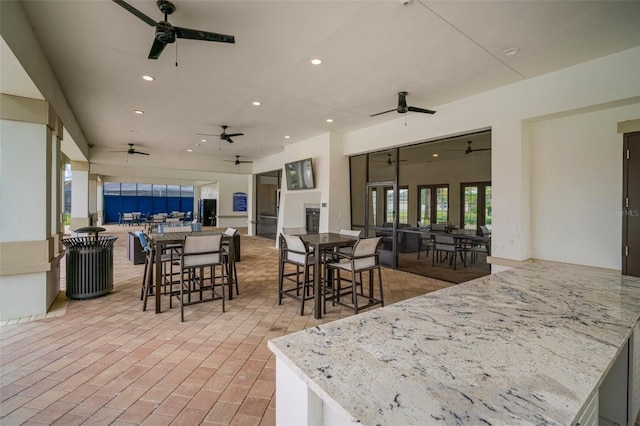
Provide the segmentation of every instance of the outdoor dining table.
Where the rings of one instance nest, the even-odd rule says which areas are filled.
[[[218,235],[222,234],[222,240],[229,243],[228,254],[229,258],[228,299],[233,300],[233,287],[237,278],[234,274],[235,253],[235,249],[232,236],[229,236],[217,231],[196,231],[192,232],[150,233],[149,238],[154,250],[153,263],[150,267],[155,279],[155,313],[161,313],[161,295],[162,273],[162,264],[161,259],[163,251],[170,245],[181,244],[186,236],[203,236]]]
[[[358,238],[337,233],[319,233],[317,234],[305,234],[300,236],[304,242],[314,249],[314,268],[313,281],[314,295],[314,316],[317,320],[322,318],[322,297],[320,285],[320,281],[323,274],[321,272],[323,252],[332,249],[354,245]]]

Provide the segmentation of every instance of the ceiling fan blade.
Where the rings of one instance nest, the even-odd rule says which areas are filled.
[[[218,42],[231,43],[235,43],[235,39],[234,36],[216,33],[197,30],[180,27],[174,27],[175,31],[176,38],[199,40]]]
[[[241,133],[233,133],[231,134],[226,134],[226,137],[231,137],[242,136],[245,134]]]
[[[149,155],[150,155],[150,154],[142,152],[136,151],[135,150],[134,154]]]
[[[149,54],[148,59],[158,59],[158,58],[164,49],[166,45],[166,43],[164,43],[154,38],[154,42],[152,46]]]
[[[436,112],[437,111],[430,110],[417,107],[409,106],[408,109],[408,111],[415,112],[431,114],[435,114]]]
[[[218,137],[221,135],[219,134],[208,134],[196,133],[196,135],[205,136],[213,136]]]
[[[228,136],[227,135],[224,139],[228,142],[231,143],[235,142]]]
[[[385,114],[391,112],[397,111],[397,108],[396,108],[386,111],[370,115],[370,117],[377,116],[383,114]]]
[[[492,149],[490,148],[485,148],[483,149],[473,149],[473,152],[482,151],[488,151]]]
[[[131,13],[151,26],[157,26],[157,22],[124,1],[122,0],[113,0],[114,2],[122,7]]]

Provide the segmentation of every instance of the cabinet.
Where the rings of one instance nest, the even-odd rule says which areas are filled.
[[[622,425],[633,426],[640,411],[640,321],[634,325],[634,331],[620,352],[599,388],[599,405],[598,410],[599,426],[609,426]],[[581,426],[586,423],[577,422]]]

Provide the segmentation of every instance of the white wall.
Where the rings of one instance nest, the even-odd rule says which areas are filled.
[[[219,182],[218,189],[218,203],[217,201],[218,216],[217,227],[248,227],[248,212],[239,212],[233,211],[233,194],[236,192],[249,193],[248,179],[246,175],[234,175],[228,174],[223,181]]]
[[[635,105],[567,117],[536,122],[530,125],[532,161],[532,254],[535,258],[621,270],[622,218],[615,213],[621,211],[623,146],[622,139],[615,131],[615,123],[622,121],[638,118],[639,108]]]

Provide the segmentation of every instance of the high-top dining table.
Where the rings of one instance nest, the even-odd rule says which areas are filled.
[[[186,236],[199,236],[222,235],[222,241],[229,243],[228,254],[229,263],[228,268],[229,272],[228,283],[228,299],[233,300],[233,287],[237,278],[234,274],[235,252],[233,237],[217,231],[197,231],[193,232],[149,233],[149,239],[154,251],[153,263],[150,267],[155,279],[155,313],[161,313],[161,295],[162,273],[162,263],[161,259],[163,251],[170,245],[181,244]]]
[[[316,234],[305,234],[300,236],[304,242],[314,249],[314,272],[313,277],[314,281],[313,285],[314,291],[314,316],[317,320],[322,318],[322,297],[320,283],[322,275],[322,255],[324,251],[331,250],[342,247],[350,246],[354,245],[358,238],[337,233],[320,233]]]

